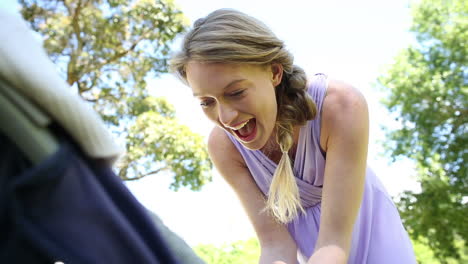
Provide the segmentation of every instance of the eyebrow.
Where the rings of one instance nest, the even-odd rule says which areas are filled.
[[[238,80],[234,80],[232,81],[223,88],[223,90],[225,90],[231,86],[235,84],[246,80],[247,79],[236,79]],[[193,96],[200,96],[200,94],[198,93],[193,93]]]

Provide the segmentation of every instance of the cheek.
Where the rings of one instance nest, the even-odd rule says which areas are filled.
[[[270,104],[269,107],[268,113],[268,117],[267,122],[268,122],[270,127],[274,127],[276,123],[277,115],[277,109],[276,104]]]
[[[276,121],[277,111],[277,106],[276,99],[275,95],[273,91],[270,91],[264,95],[263,99],[262,112],[266,114],[267,116],[268,121]]]
[[[204,108],[203,111],[206,117],[211,121],[217,124],[218,124],[218,120],[216,111],[212,109],[208,108]]]

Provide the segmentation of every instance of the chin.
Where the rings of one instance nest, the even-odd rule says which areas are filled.
[[[250,150],[258,150],[262,148],[263,147],[254,146],[254,145],[249,143],[245,143],[241,141],[239,141],[244,147]]]
[[[256,139],[251,142],[244,142],[240,140],[240,139],[236,137],[236,140],[241,143],[244,147],[250,150],[261,150],[266,144],[266,142],[264,142],[260,139]]]

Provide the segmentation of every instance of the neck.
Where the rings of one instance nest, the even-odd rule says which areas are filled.
[[[273,161],[277,164],[281,158],[282,154],[279,144],[276,141],[276,129],[275,129],[269,139],[265,145],[265,146],[260,149],[263,153]],[[293,141],[294,139],[293,145],[288,152],[291,159],[292,160],[294,160],[300,133],[300,128],[301,127],[297,126],[293,128]]]

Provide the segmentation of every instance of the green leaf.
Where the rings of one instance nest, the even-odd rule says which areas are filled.
[[[468,39],[468,6],[464,0],[420,0],[413,5],[413,23],[411,29],[415,35],[418,43],[404,50],[396,57],[395,62],[378,78],[378,85],[388,93],[383,103],[398,120],[402,128],[394,130],[386,129],[388,138],[386,144],[387,154],[394,159],[400,156],[406,156],[415,161],[418,167],[418,177],[422,189],[420,193],[406,192],[400,196],[399,208],[405,224],[414,239],[424,238],[430,248],[434,251],[436,258],[444,264],[448,258],[460,260],[460,252],[466,249],[466,245],[461,248],[455,246],[455,241],[461,241],[465,245],[468,238],[468,178],[467,166],[468,162],[468,96],[467,83],[468,47],[465,40]]]

